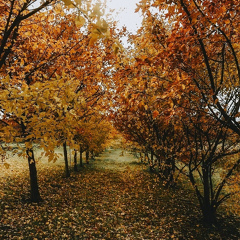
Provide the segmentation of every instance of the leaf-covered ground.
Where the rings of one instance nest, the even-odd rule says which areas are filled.
[[[63,178],[63,166],[59,164],[43,164],[39,163],[38,172],[41,194],[45,201],[38,204],[27,203],[28,191],[28,172],[23,163],[15,164],[12,169],[4,170],[1,175],[0,192],[0,239],[130,239],[240,239],[238,231],[240,222],[231,216],[220,219],[220,227],[208,228],[203,225],[200,219],[200,215],[195,198],[191,191],[179,186],[173,190],[166,189],[151,175],[129,154],[123,153],[119,150],[114,150],[106,152],[77,173],[73,173],[69,179]]]

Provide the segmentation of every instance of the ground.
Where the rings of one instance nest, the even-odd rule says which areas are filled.
[[[62,157],[55,163],[48,164],[41,156],[39,152],[35,153],[38,160],[38,175],[41,194],[45,200],[37,205],[27,202],[29,185],[26,160],[12,157],[9,158],[10,167],[1,171],[0,176],[1,180],[0,187],[0,239],[225,239],[240,239],[239,231],[240,227],[239,222],[235,216],[225,216],[223,211],[217,227],[207,228],[201,221],[201,215],[193,192],[180,184],[173,189],[166,189],[156,177],[148,172],[145,166],[141,164],[131,153],[119,149],[106,151],[87,165],[77,173],[71,172],[71,178],[63,178],[64,169]]]

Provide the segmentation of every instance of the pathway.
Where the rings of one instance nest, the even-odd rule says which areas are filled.
[[[140,161],[129,152],[121,149],[107,149],[109,150],[105,150],[98,158],[97,156],[93,164],[98,168],[105,169],[116,170],[118,171],[133,170],[139,162]]]

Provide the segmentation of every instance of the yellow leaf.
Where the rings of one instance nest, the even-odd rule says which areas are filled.
[[[89,16],[93,17],[97,16],[101,16],[102,14],[100,10],[100,5],[98,2],[93,8],[92,14]]]
[[[32,152],[28,152],[28,156],[32,158]]]
[[[117,44],[113,44],[112,49],[113,47],[114,54],[117,54],[119,50],[119,46]]]
[[[76,4],[81,5],[82,1],[83,0],[75,0]]]
[[[72,1],[70,0],[62,0],[66,6],[68,6],[72,5]]]
[[[100,28],[95,24],[92,29],[92,32],[90,33],[94,34],[98,34],[98,35],[102,34]]]
[[[95,28],[102,33],[106,33],[108,29],[108,25],[106,21],[104,19],[100,20],[100,18],[95,25]]]
[[[11,164],[5,163],[4,162],[4,167],[7,169],[9,169],[10,165]]]
[[[97,34],[93,33],[92,35],[91,33],[91,38],[89,42],[90,47],[91,46],[98,40],[99,36],[99,34]]]
[[[9,83],[10,81],[10,76],[8,75],[0,81],[3,83]]]
[[[76,20],[75,18],[75,23],[77,27],[81,27],[84,26],[85,22],[86,22],[84,17],[80,16],[77,16]]]

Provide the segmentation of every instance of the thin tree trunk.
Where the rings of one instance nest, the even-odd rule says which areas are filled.
[[[26,152],[28,160],[29,169],[30,177],[30,198],[31,202],[38,202],[42,201],[42,199],[39,192],[38,184],[37,173],[36,164],[34,156],[34,153],[32,148],[28,149],[27,148]]]
[[[173,158],[169,158],[167,159],[166,160],[164,164],[163,175],[164,182],[165,180],[166,182],[166,186],[169,186],[167,187],[174,185],[174,176],[175,166],[175,162]]]
[[[142,152],[140,152],[139,155],[140,155],[140,159],[141,163],[144,163],[142,155]]]
[[[203,169],[203,185],[204,190],[203,194],[203,205],[202,210],[204,221],[209,224],[211,224],[211,225],[216,223],[216,207],[214,206],[214,202],[215,202],[211,197],[210,191],[211,191],[209,178],[211,177],[210,168],[209,166],[204,166]]]
[[[145,150],[144,156],[144,160],[145,164],[147,160],[149,164],[149,161],[148,154]]]
[[[82,157],[83,151],[82,150],[82,146],[80,144],[80,151],[79,149],[80,153],[80,167],[83,167],[83,155]]]
[[[86,152],[86,163],[89,164],[89,149],[87,149]]]
[[[150,162],[149,167],[150,165],[150,172],[155,172],[153,160],[154,160],[154,156],[153,151],[151,148]]]
[[[92,149],[91,154],[91,159],[94,160],[94,151]]]
[[[66,140],[63,144],[64,155],[65,167],[65,175],[66,177],[70,177],[70,173],[68,163],[67,148]]]
[[[36,163],[35,161],[34,152],[32,146],[26,148],[26,153],[28,161],[29,168],[30,182],[30,200],[33,202],[38,202],[42,201],[42,199],[39,192],[38,182],[37,175]],[[26,127],[22,121],[21,124],[22,133],[26,138]]]
[[[77,152],[78,151],[74,150],[74,171],[77,172],[78,171],[77,164]]]

